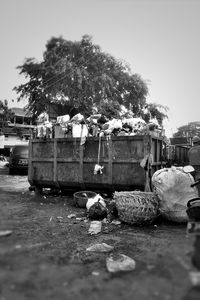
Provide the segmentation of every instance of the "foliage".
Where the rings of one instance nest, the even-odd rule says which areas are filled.
[[[5,122],[9,121],[13,116],[13,114],[11,110],[11,109],[8,108],[8,101],[6,100],[0,100],[0,110],[4,111],[3,112],[2,116],[3,118],[3,120],[1,121]]]
[[[173,134],[173,137],[191,137],[196,136],[194,135],[200,136],[200,122],[191,122],[178,128],[177,132]]]
[[[151,118],[152,119],[157,119],[159,125],[161,126],[165,118],[168,118],[167,111],[168,111],[168,107],[164,106],[160,104],[152,103],[148,103],[145,108],[144,114],[143,115],[143,119],[147,122],[149,122]]]
[[[47,43],[42,62],[36,62],[34,58],[30,58],[26,59],[23,65],[17,67],[27,80],[27,82],[14,88],[18,94],[18,101],[25,98],[29,100],[27,109],[36,117],[51,103],[55,103],[62,106],[62,110],[63,114],[68,114],[72,117],[76,113],[80,112],[85,115],[90,115],[94,110],[105,115],[110,119],[115,117],[119,117],[122,106],[133,113],[134,117],[143,117],[148,121],[150,115],[157,118],[160,125],[166,116],[162,111],[161,105],[151,104],[146,104],[146,98],[148,91],[146,82],[137,74],[132,74],[128,65],[121,60],[116,59],[109,54],[102,52],[99,46],[93,43],[90,36],[84,35],[80,41],[73,42],[62,38],[51,38]],[[144,113],[144,107],[146,107],[148,113]]]
[[[29,81],[14,88],[19,95],[18,100],[25,98],[29,99],[28,107],[30,111],[37,115],[43,111],[45,107],[49,102],[62,103],[70,115],[72,111],[75,107],[79,112],[90,114],[95,106],[100,112],[104,110],[116,113],[121,104],[128,108],[132,104],[132,109],[135,115],[140,114],[141,109],[145,104],[148,91],[147,85],[138,74],[131,74],[130,70],[127,64],[102,51],[98,45],[93,44],[90,36],[86,35],[79,41],[74,42],[65,40],[61,37],[57,38],[53,38],[47,43],[42,62],[38,63],[32,58],[26,59],[23,65],[18,66],[21,75],[22,73]]]

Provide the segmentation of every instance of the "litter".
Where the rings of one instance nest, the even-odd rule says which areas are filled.
[[[66,217],[70,219],[72,218],[75,218],[77,216],[75,214],[71,214]]]
[[[93,252],[111,252],[114,248],[114,247],[109,245],[105,243],[97,243],[99,244],[95,244],[87,248],[86,251]]]
[[[154,187],[156,193],[159,199],[159,211],[162,216],[170,221],[177,222],[188,222],[188,217],[186,212],[188,199],[192,199],[198,197],[198,191],[197,187],[191,187],[191,184],[194,183],[194,179],[192,175],[188,173],[185,173],[182,167],[177,167],[173,166],[170,168],[164,168],[155,172],[152,177],[152,183]]]
[[[192,271],[194,272],[191,271],[189,274],[190,280],[193,286],[198,286],[199,288],[200,284],[200,272],[196,272]]]
[[[119,254],[118,258],[116,259],[113,258],[113,256],[107,257],[106,261],[106,265],[109,272],[113,273],[121,271],[130,271],[134,270],[136,265],[135,260],[134,260],[127,256],[123,254]]]
[[[93,270],[92,275],[97,276],[101,275],[100,274],[99,272],[94,271]]]
[[[89,234],[93,235],[96,234],[100,233],[101,232],[102,222],[100,221],[92,221],[89,228],[88,233]]]
[[[116,225],[121,225],[121,221],[117,220],[114,220],[110,223]]]
[[[12,232],[11,230],[0,230],[0,237],[2,237],[10,235]]]

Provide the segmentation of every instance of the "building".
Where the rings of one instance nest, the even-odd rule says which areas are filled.
[[[9,156],[10,150],[14,145],[19,144],[28,144],[29,139],[33,136],[32,135],[33,131],[36,126],[32,124],[32,117],[30,113],[26,111],[22,108],[12,107],[11,111],[13,115],[9,121],[5,121],[4,118],[3,114],[3,110],[0,110],[0,154],[2,154],[6,156]]]

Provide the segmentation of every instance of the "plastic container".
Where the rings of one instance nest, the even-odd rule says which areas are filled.
[[[73,124],[72,129],[72,137],[74,138],[87,137],[88,135],[88,129],[87,125],[83,124]]]
[[[98,193],[96,193],[92,191],[79,191],[81,192],[77,192],[73,194],[74,201],[76,206],[80,207],[81,208],[86,208],[86,204],[89,198],[93,198],[98,195],[96,194]]]

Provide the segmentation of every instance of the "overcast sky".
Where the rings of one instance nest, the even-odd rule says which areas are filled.
[[[64,0],[0,0],[0,38],[1,42],[0,69],[0,100],[8,99],[10,106],[22,106],[26,103],[16,104],[16,94],[12,90],[14,86],[24,82],[24,78],[20,75],[16,67],[23,64],[25,58],[32,57],[41,60],[47,41],[54,37],[61,36],[68,40],[80,40],[84,34],[92,35],[94,43],[100,45],[101,49],[117,58],[123,59],[130,65],[132,72],[140,74],[144,80],[148,81],[149,92],[148,101],[164,105],[169,107],[169,121],[165,123],[168,136],[175,132],[178,127],[193,121],[200,121],[200,102],[199,98],[200,80],[200,0]]]

